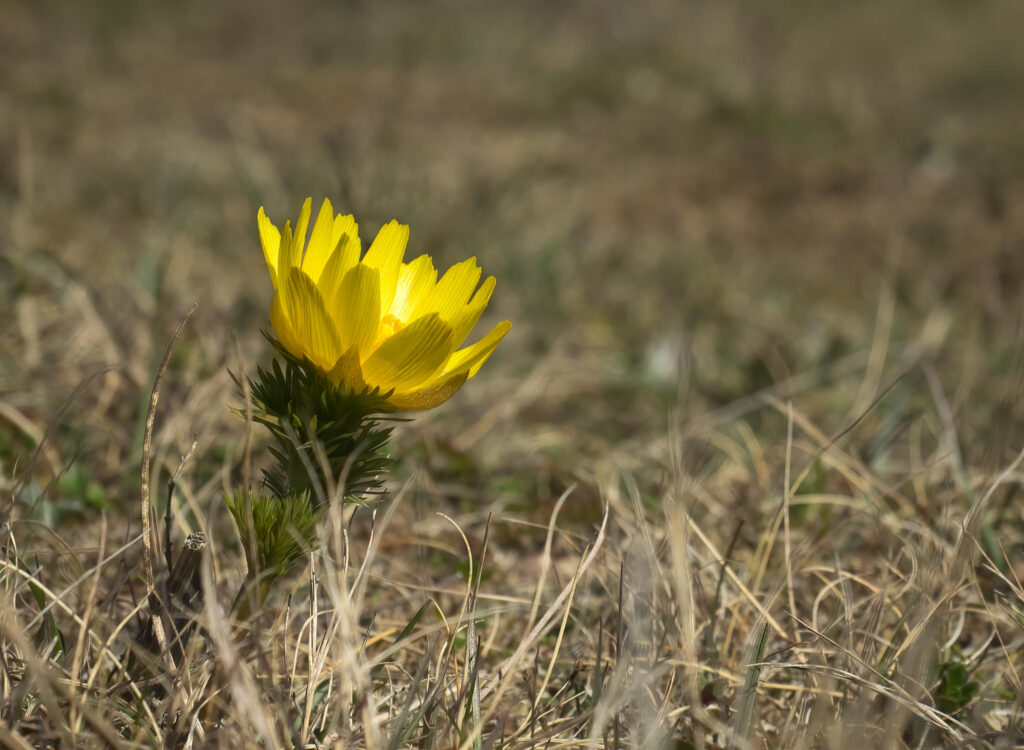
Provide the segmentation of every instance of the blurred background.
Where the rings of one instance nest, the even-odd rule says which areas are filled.
[[[410,256],[429,251],[442,268],[471,254],[500,282],[480,331],[508,317],[513,331],[478,377],[447,405],[400,428],[398,441],[406,466],[452,482],[452,502],[545,505],[571,481],[626,466],[656,487],[670,458],[669,433],[700,418],[715,426],[743,416],[766,443],[785,434],[785,420],[742,399],[763,391],[794,400],[828,435],[845,427],[884,392],[887,405],[859,448],[865,459],[889,454],[877,447],[935,398],[916,364],[933,366],[954,414],[966,460],[998,465],[1018,446],[1024,163],[1023,5],[1012,2],[516,2],[23,2],[2,0],[0,11],[0,474],[8,485],[16,462],[50,429],[52,438],[33,472],[62,479],[38,518],[57,524],[103,507],[134,508],[142,431],[153,375],[173,328],[194,301],[200,306],[175,350],[157,420],[157,458],[169,472],[197,435],[196,482],[220,486],[223,466],[239,459],[242,430],[227,406],[240,403],[227,371],[250,372],[271,358],[263,337],[271,291],[255,228],[259,205],[280,224],[309,196],[355,213],[366,238],[391,217],[411,225]],[[576,504],[586,520],[598,513],[594,490],[581,489]]]

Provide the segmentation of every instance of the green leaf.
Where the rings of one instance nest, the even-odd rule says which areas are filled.
[[[980,685],[977,681],[971,680],[966,665],[960,662],[950,661],[939,665],[939,687],[936,693],[936,707],[946,713],[954,716],[962,714],[967,705],[974,699],[980,689]]]

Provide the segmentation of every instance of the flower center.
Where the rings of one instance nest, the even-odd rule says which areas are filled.
[[[403,322],[390,313],[385,315],[384,315],[381,321],[381,334],[382,338],[389,338],[399,331],[403,328]]]
[[[376,338],[371,349],[374,350],[402,329],[404,325],[402,321],[390,313],[383,316],[380,322]]]

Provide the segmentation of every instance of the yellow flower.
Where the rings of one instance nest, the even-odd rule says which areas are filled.
[[[307,358],[335,385],[343,384],[357,393],[378,386],[392,409],[421,410],[439,405],[452,396],[467,379],[474,376],[510,328],[510,322],[502,321],[474,345],[459,349],[486,307],[496,282],[490,276],[477,288],[481,273],[474,257],[452,266],[439,280],[430,256],[422,255],[407,264],[403,260],[410,229],[394,220],[383,226],[364,257],[357,225],[352,216],[334,215],[330,200],[324,200],[306,247],[306,236],[311,214],[311,199],[306,199],[293,231],[288,221],[281,232],[267,217],[262,206],[258,213],[259,234],[275,291],[269,319],[281,343],[293,356]]]

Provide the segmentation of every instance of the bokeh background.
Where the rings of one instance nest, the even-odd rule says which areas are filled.
[[[194,301],[200,306],[173,355],[157,425],[158,461],[169,472],[197,435],[200,443],[189,483],[215,489],[240,451],[240,423],[227,410],[239,401],[227,371],[250,372],[271,355],[262,336],[271,289],[255,232],[259,205],[280,223],[309,195],[356,214],[366,237],[393,216],[412,226],[411,253],[430,252],[443,267],[471,254],[500,282],[483,326],[511,318],[513,331],[477,379],[446,406],[398,428],[404,475],[422,468],[462,506],[512,508],[545,519],[546,505],[573,481],[583,480],[570,506],[588,524],[601,513],[595,476],[624,467],[656,489],[672,456],[670,435],[699,419],[715,427],[742,417],[765,444],[785,437],[785,420],[750,394],[790,397],[828,434],[838,434],[884,393],[885,402],[850,439],[864,457],[880,456],[936,395],[924,376],[934,366],[968,462],[994,467],[1006,461],[1020,441],[1019,358],[1024,205],[1024,81],[1024,7],[1012,2],[516,2],[4,2],[0,7],[0,458],[6,483],[27,447],[51,430],[39,479],[63,477],[35,512],[50,524],[134,512],[141,436],[153,374],[173,327]],[[734,486],[719,497],[742,510],[747,491]],[[708,452],[697,446],[687,460],[698,475]],[[196,519],[217,494],[197,492]]]

